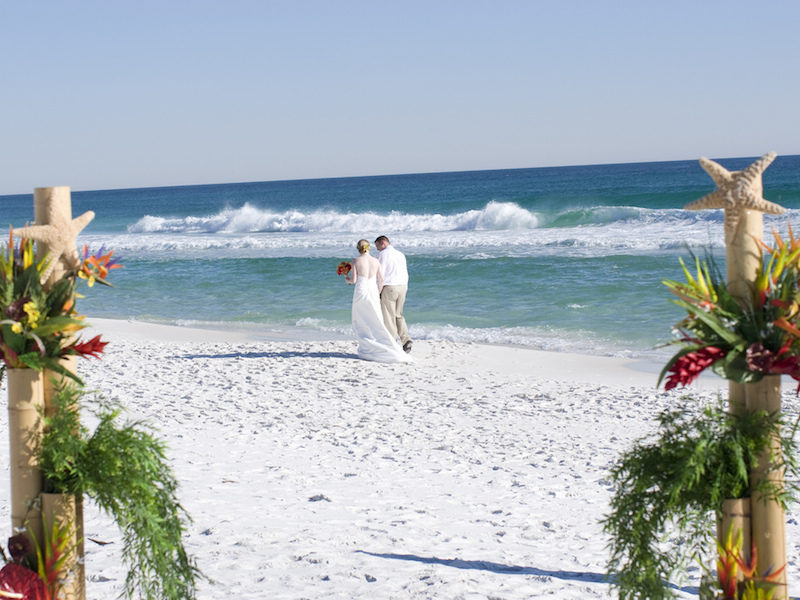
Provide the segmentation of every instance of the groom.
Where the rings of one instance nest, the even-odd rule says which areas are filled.
[[[399,334],[401,346],[406,353],[411,353],[412,343],[403,314],[403,309],[409,280],[405,255],[393,247],[386,236],[379,236],[375,241],[375,246],[379,252],[378,259],[383,269],[384,285],[381,295],[381,308],[385,325],[394,340]]]

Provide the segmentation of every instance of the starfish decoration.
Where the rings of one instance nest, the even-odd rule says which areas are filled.
[[[717,185],[718,189],[700,199],[685,206],[685,210],[717,209],[724,208],[724,222],[726,242],[730,241],[735,233],[741,218],[742,212],[749,209],[771,214],[781,214],[786,211],[781,205],[763,199],[762,173],[776,157],[776,153],[769,152],[742,171],[731,172],[712,160],[703,157],[699,159],[700,164]]]
[[[45,283],[55,269],[60,259],[71,269],[77,269],[80,264],[80,260],[76,245],[77,236],[91,221],[96,214],[92,211],[88,211],[75,219],[71,219],[52,204],[49,211],[49,225],[35,225],[13,230],[13,234],[45,244],[49,250],[50,261],[40,278],[41,284]]]

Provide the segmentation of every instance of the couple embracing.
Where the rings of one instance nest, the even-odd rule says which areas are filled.
[[[403,310],[408,282],[408,274],[405,255],[392,247],[386,236],[380,236],[374,241],[379,253],[377,260],[369,254],[370,244],[364,238],[357,243],[358,257],[352,262],[352,270],[346,277],[347,283],[355,285],[352,307],[352,324],[358,343],[357,353],[360,358],[382,362],[413,362],[409,355],[412,344],[403,314]]]

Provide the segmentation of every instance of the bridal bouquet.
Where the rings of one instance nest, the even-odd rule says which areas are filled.
[[[675,304],[684,308],[689,314],[673,328],[677,339],[671,343],[683,346],[660,372],[659,385],[666,375],[665,389],[691,384],[707,367],[725,379],[740,383],[757,382],[768,374],[787,374],[800,382],[800,236],[794,238],[790,226],[788,242],[775,233],[775,248],[762,244],[764,250],[762,263],[757,274],[755,290],[749,302],[741,303],[730,294],[719,272],[696,258],[696,276],[680,260],[687,283],[666,280],[662,282],[677,296]]]
[[[337,275],[348,275],[352,269],[351,263],[347,261],[343,261],[338,264],[337,270]]]
[[[75,299],[81,296],[75,291],[78,278],[87,280],[90,286],[96,281],[105,283],[105,277],[110,269],[119,267],[111,257],[112,253],[90,255],[86,248],[76,271],[67,274],[46,291],[39,279],[49,263],[49,257],[37,262],[34,254],[33,241],[22,238],[16,246],[11,235],[8,244],[0,249],[0,363],[0,377],[5,368],[32,368],[39,370],[47,368],[75,378],[59,364],[59,357],[70,355],[98,358],[106,344],[97,336],[88,341],[80,341],[74,334],[87,326],[83,317],[75,312]]]

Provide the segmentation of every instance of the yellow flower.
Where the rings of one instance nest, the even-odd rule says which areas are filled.
[[[19,322],[15,322],[11,327],[12,332],[18,334],[22,333],[22,326]]]
[[[30,325],[32,329],[38,326],[38,321],[41,315],[34,302],[31,301],[24,304],[23,307],[24,312],[28,315],[28,320]]]
[[[31,301],[23,304],[23,309],[28,316],[33,319],[38,318],[40,314],[36,306],[35,302]]]

